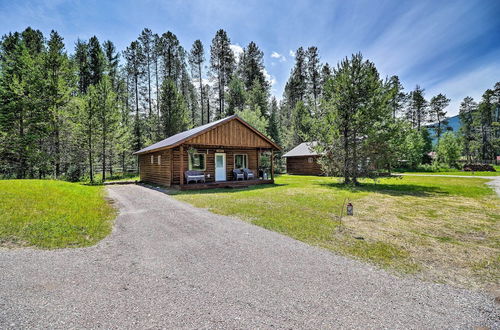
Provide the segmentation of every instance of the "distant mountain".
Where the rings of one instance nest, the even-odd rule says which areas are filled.
[[[447,130],[452,131],[457,133],[459,130],[461,126],[459,115],[457,115],[447,118],[448,123],[447,126]],[[434,128],[438,125],[434,123],[426,126],[429,130],[430,134],[433,139],[433,143],[434,145],[437,141],[437,137],[435,136],[435,132]],[[446,128],[443,128],[443,132],[445,132]]]

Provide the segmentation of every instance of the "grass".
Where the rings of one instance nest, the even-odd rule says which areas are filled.
[[[401,171],[401,173],[410,174],[414,174],[437,175],[449,175],[472,176],[500,176],[500,165],[494,165],[493,167],[495,168],[496,172],[486,171],[474,171],[476,172],[468,171],[457,170],[447,171],[437,171],[433,172],[425,171]]]
[[[79,184],[52,180],[1,180],[0,185],[0,246],[31,246],[49,249],[67,247],[80,247],[93,245],[111,232],[115,210],[106,200],[104,194],[104,186],[87,186]]]
[[[376,264],[384,268],[414,274],[425,279],[468,287],[482,287],[499,282],[500,266],[500,239],[499,234],[500,212],[500,201],[491,188],[485,185],[486,179],[472,179],[437,177],[417,177],[385,178],[375,182],[366,180],[360,187],[345,187],[332,178],[284,175],[276,178],[276,185],[262,185],[239,190],[221,189],[181,192],[173,196],[178,199],[219,214],[235,216],[258,225],[290,236],[296,239],[334,251],[341,254]],[[341,225],[338,218],[345,200],[353,202],[355,211],[355,216],[343,217]]]
[[[117,172],[112,175],[112,177],[108,172],[106,175],[106,182],[125,181],[140,181],[140,176],[136,173],[129,173]],[[94,174],[94,181],[93,185],[101,185],[103,184],[102,179],[102,174],[103,173],[99,172]],[[88,177],[84,177],[80,183],[86,184],[90,184],[90,178]]]

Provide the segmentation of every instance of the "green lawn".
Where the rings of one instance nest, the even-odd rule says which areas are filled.
[[[117,172],[112,175],[112,177],[108,172],[106,175],[106,182],[123,181],[140,181],[140,176],[136,173],[127,173]],[[102,184],[102,174],[103,173],[99,172],[94,174],[94,185],[97,185]],[[87,177],[84,179],[79,183],[88,184],[90,183],[90,179],[91,178]]]
[[[416,171],[400,172],[402,173],[409,174],[442,175],[450,175],[471,176],[500,176],[500,168],[499,164],[494,166],[496,172],[484,171],[470,172],[472,171],[464,171],[458,170],[448,171],[438,172]]]
[[[44,248],[79,247],[93,245],[111,232],[113,219],[116,213],[114,209],[105,198],[104,187],[100,186],[91,186],[52,180],[0,180],[0,246],[32,246]]]
[[[375,182],[366,180],[362,186],[354,188],[345,187],[332,178],[284,175],[276,178],[276,185],[263,185],[239,190],[221,189],[177,193],[175,198],[219,214],[235,216],[258,225],[290,236],[296,239],[332,250],[338,253],[374,263],[385,268],[416,274],[422,278],[465,286],[485,286],[499,281],[500,243],[499,231],[500,217],[500,200],[484,182],[488,180],[438,177],[417,177],[385,178]],[[338,217],[345,199],[354,204],[355,216],[343,217],[341,226]]]

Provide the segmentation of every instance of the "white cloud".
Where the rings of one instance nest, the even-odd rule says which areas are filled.
[[[239,61],[240,56],[243,52],[243,47],[237,44],[232,44],[231,43],[230,48],[233,52],[235,56],[236,61]]]
[[[491,63],[491,64],[483,66],[471,71],[451,77],[444,81],[435,85],[427,91],[426,96],[429,100],[433,96],[442,93],[451,99],[450,105],[447,107],[448,115],[451,116],[458,114],[460,105],[463,99],[467,96],[473,97],[476,102],[480,101],[483,93],[487,89],[491,89],[500,76],[500,63]]]
[[[264,75],[266,79],[266,80],[270,82],[271,86],[275,85],[276,83],[277,82],[275,77],[268,73],[268,72],[264,67]]]
[[[294,57],[295,57],[295,51],[291,50],[289,50],[289,56]]]
[[[271,59],[272,58],[279,60],[280,62],[284,62],[286,61],[286,57],[284,55],[280,54],[277,52],[273,51],[271,55]]]

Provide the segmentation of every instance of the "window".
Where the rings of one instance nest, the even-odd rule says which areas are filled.
[[[201,153],[189,153],[188,156],[189,170],[192,170],[205,171],[205,162],[206,164],[205,154]]]
[[[236,154],[234,157],[234,165],[235,169],[239,169],[248,168],[248,158],[246,154]]]
[[[154,157],[155,156],[151,155],[151,164],[154,164]]]
[[[311,157],[308,158],[308,163],[313,163],[313,158]]]
[[[158,155],[158,165],[161,165],[161,155]]]

